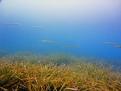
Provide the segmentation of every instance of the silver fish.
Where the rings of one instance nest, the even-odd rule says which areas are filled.
[[[120,48],[121,48],[121,45],[116,45],[113,47]]]
[[[112,42],[104,42],[104,44],[113,45],[117,44],[116,43]]]
[[[114,42],[104,42],[105,44],[112,45],[112,46],[117,48],[121,48],[121,45],[118,44]]]
[[[50,40],[41,40],[41,42],[46,43],[53,44],[54,43],[58,43],[56,41]]]
[[[21,24],[19,23],[2,23],[2,25],[13,26],[19,26]]]

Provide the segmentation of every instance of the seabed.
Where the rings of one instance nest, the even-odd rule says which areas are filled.
[[[118,71],[112,69],[110,65],[108,65],[108,66],[102,63],[91,62],[88,60],[87,59],[70,56],[64,55],[49,55],[47,56],[33,55],[15,54],[17,55],[12,55],[4,56],[0,58],[0,91],[121,91],[121,73]]]

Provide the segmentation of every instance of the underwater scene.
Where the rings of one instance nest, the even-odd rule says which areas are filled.
[[[0,0],[0,91],[121,91],[121,0]]]

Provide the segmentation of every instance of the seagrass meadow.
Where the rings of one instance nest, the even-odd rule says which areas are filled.
[[[74,57],[66,55],[50,55],[46,56],[32,55],[24,55],[16,54],[18,55],[13,55],[5,56],[0,58],[0,91],[121,91],[121,75],[120,71],[111,69],[111,65],[108,65],[101,63],[92,62],[86,59],[82,58]]]

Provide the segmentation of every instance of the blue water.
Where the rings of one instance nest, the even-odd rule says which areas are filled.
[[[121,26],[120,17],[114,21],[107,20],[95,22],[84,22],[80,20],[76,21],[77,20],[68,20],[60,19],[52,20],[44,19],[40,15],[40,18],[33,15],[30,15],[30,11],[29,13],[25,13],[24,11],[19,12],[15,9],[10,10],[5,8],[6,3],[7,5],[7,0],[4,2],[3,0],[0,4],[0,51],[6,51],[10,53],[18,52],[22,52],[26,51],[31,52],[46,54],[57,53],[65,53],[74,55],[79,56],[92,57],[112,60],[120,62],[121,60],[121,48],[113,47],[115,46],[105,44],[105,42],[113,42],[118,44],[121,45]]]

